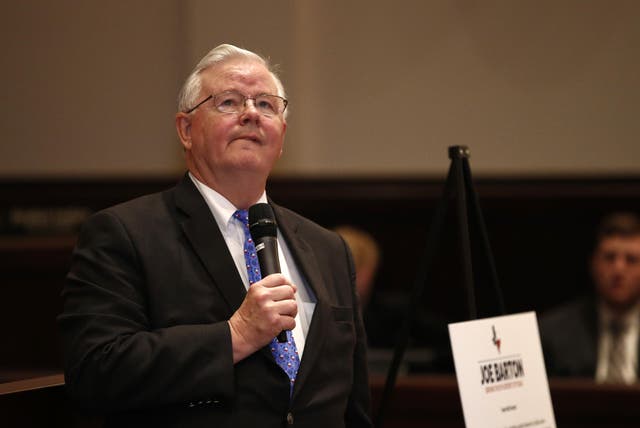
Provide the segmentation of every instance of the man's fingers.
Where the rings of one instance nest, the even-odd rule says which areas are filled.
[[[297,315],[298,309],[296,301],[291,299],[286,299],[288,300],[284,300],[273,302],[272,305],[276,313],[282,316],[288,316],[293,318]]]
[[[287,279],[284,275],[279,273],[273,274],[267,276],[261,280],[255,283],[254,285],[258,284],[264,287],[271,288],[285,285],[291,288],[295,294],[296,290],[297,292],[297,287]]]
[[[265,287],[259,283],[255,283],[248,289],[248,297],[251,299],[255,299],[260,305],[267,305],[272,302],[276,302],[288,300],[295,301],[295,291],[288,285],[280,285],[272,287]]]

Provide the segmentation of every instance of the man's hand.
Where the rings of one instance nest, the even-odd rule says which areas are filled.
[[[286,277],[279,273],[270,275],[251,285],[242,304],[228,321],[230,327],[233,353],[233,359],[234,363],[242,360],[267,344],[283,330],[292,330],[295,326],[295,317],[297,313],[297,304],[295,298],[296,286],[289,281]]]

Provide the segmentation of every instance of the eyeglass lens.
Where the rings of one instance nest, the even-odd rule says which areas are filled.
[[[255,97],[246,97],[238,92],[234,91],[227,91],[214,96],[214,106],[220,111],[226,113],[240,113],[245,109],[247,100],[250,99],[254,101],[254,105],[260,114],[267,116],[272,116],[283,112],[286,105],[285,101],[281,98],[274,95],[262,94]]]

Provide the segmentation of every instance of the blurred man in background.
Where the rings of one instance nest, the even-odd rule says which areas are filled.
[[[370,299],[372,294],[376,276],[380,262],[380,248],[374,237],[366,231],[351,225],[340,225],[333,229],[345,240],[351,251],[354,263],[356,274],[356,287],[362,308],[366,307]]]
[[[638,371],[640,319],[640,220],[637,215],[630,213],[614,213],[604,218],[597,231],[595,245],[590,261],[590,271],[594,286],[594,295],[582,298],[551,311],[540,318],[540,333],[549,375],[564,376],[591,377],[598,382],[621,383],[629,384],[637,381]]]

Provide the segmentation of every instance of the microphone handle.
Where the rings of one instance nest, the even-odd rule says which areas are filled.
[[[277,237],[265,236],[255,241],[257,251],[258,259],[262,276],[264,277],[274,273],[280,273],[281,271],[279,263],[277,247]],[[285,329],[277,335],[278,342],[283,343],[287,342],[287,335]]]

